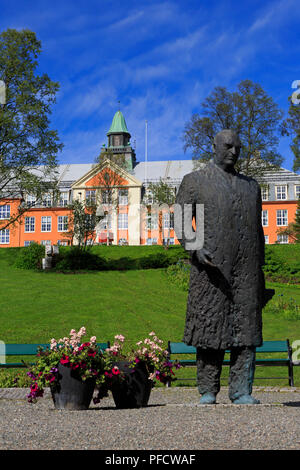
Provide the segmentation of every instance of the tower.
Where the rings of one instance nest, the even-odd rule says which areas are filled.
[[[136,161],[136,157],[135,152],[131,145],[130,140],[131,136],[127,128],[124,116],[119,109],[115,114],[113,118],[112,123],[107,133],[108,139],[108,147],[103,146],[103,151],[108,150],[112,151],[114,155],[124,154],[127,168],[129,171],[133,169],[135,165]]]

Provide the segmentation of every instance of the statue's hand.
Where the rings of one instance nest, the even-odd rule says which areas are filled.
[[[212,256],[211,254],[207,249],[203,248],[201,250],[197,250],[196,252],[196,256],[199,262],[202,264],[208,265],[213,267],[217,267],[216,265],[212,263],[211,258],[212,260]]]

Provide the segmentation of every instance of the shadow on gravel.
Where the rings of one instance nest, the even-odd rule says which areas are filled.
[[[284,402],[283,405],[293,407],[300,407],[300,402]]]
[[[90,411],[98,411],[113,410],[117,411],[124,410],[136,410],[153,408],[160,407],[164,407],[167,405],[165,404],[153,404],[149,405],[145,406],[147,407],[133,408],[117,408],[114,406],[109,406],[97,407],[89,408]]]

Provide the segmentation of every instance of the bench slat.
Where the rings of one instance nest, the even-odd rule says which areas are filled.
[[[292,352],[289,343],[289,339],[283,340],[267,341],[263,342],[262,346],[256,348],[256,353],[286,353],[286,358],[266,358],[256,357],[256,366],[288,366],[288,373],[289,385],[294,386],[293,371]],[[182,342],[176,342],[168,341],[169,360],[172,362],[171,355],[194,355],[194,359],[183,359],[177,361],[184,366],[196,366],[196,347],[188,345]],[[224,359],[223,365],[230,365],[230,359]],[[226,350],[226,353],[230,353],[230,350]]]

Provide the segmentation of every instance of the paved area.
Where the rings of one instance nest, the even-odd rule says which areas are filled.
[[[111,396],[104,399],[97,405],[92,404],[87,411],[73,411],[55,410],[49,391],[35,404],[27,403],[27,389],[0,389],[0,414],[1,418],[0,437],[0,450],[12,450],[16,449],[67,450],[159,450],[284,450],[300,448],[300,389],[288,387],[284,388],[255,388],[252,394],[262,402],[257,405],[233,405],[229,400],[227,387],[222,388],[216,405],[199,405],[199,397],[197,389],[193,387],[173,387],[169,388],[156,388],[152,390],[148,408],[125,410],[116,410]]]

